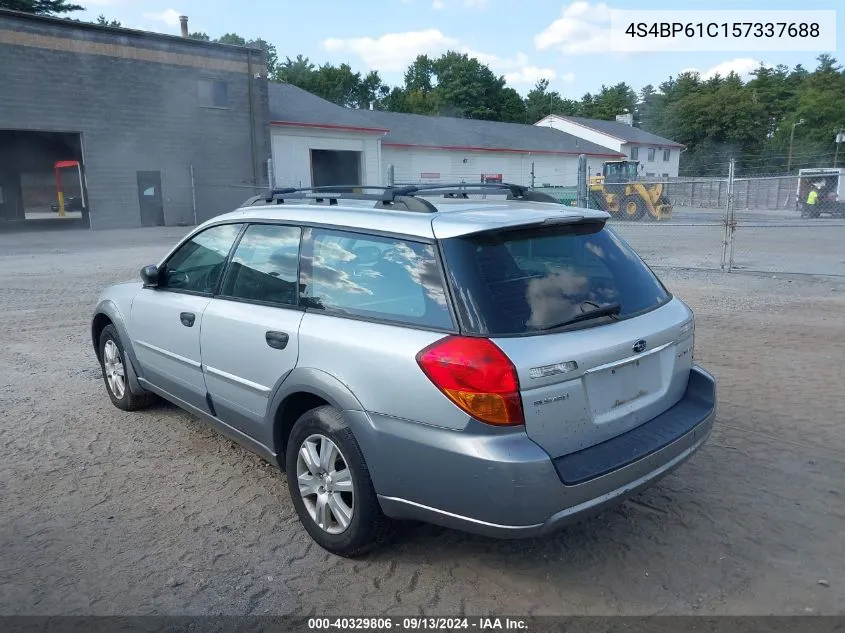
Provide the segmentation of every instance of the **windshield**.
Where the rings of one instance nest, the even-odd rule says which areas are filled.
[[[672,297],[655,276],[626,243],[601,223],[587,223],[566,227],[499,232],[443,240],[443,250],[458,313],[465,331],[490,336],[541,334],[596,308],[618,304],[618,314],[613,314],[614,319],[624,319],[653,309],[667,302]],[[591,327],[613,322],[609,318],[576,320],[572,327]]]

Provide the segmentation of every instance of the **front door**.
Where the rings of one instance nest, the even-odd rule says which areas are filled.
[[[164,221],[163,200],[161,186],[161,176],[159,171],[138,171],[137,176],[141,225],[144,227],[157,226],[164,226]]]
[[[204,313],[201,336],[202,358],[205,381],[218,418],[265,446],[273,447],[273,427],[266,423],[269,402],[275,390],[296,365],[298,358],[298,330],[304,313],[298,307],[297,280],[300,234],[300,227],[269,224],[256,224],[248,227],[238,243],[218,296],[213,298]]]
[[[200,338],[203,316],[219,283],[230,250],[241,228],[241,223],[214,226],[199,233],[179,246],[162,266],[158,288],[143,288],[134,299],[131,310],[129,333],[135,344],[140,373],[144,380],[191,405],[209,413],[200,352]]]

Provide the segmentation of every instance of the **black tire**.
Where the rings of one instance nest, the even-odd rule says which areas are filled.
[[[286,453],[286,475],[291,498],[301,523],[316,543],[328,551],[337,555],[350,558],[359,556],[379,546],[388,540],[394,533],[394,523],[383,514],[374,489],[367,465],[356,440],[340,411],[330,406],[322,406],[306,412],[295,423],[289,436]],[[300,449],[307,439],[316,435],[328,438],[336,446],[351,476],[354,492],[351,505],[352,517],[347,527],[339,533],[333,534],[319,526],[309,512],[299,487],[298,476],[298,461]]]
[[[126,357],[122,343],[114,325],[109,324],[102,331],[99,342],[99,360],[107,393],[114,406],[125,411],[134,411],[147,408],[159,400],[155,394],[148,392],[137,393],[131,389],[126,373],[125,362]],[[106,347],[111,341],[117,348],[124,377],[123,384],[123,394],[115,393],[107,375]]]
[[[628,195],[621,200],[619,210],[618,217],[622,219],[636,221],[642,219],[647,213],[647,207],[644,200],[638,195]]]

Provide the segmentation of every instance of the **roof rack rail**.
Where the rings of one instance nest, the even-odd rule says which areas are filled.
[[[525,186],[506,183],[433,183],[431,184],[409,184],[389,186],[328,186],[293,188],[278,188],[270,189],[266,196],[251,198],[250,201],[261,199],[266,203],[284,204],[286,200],[311,200],[333,206],[338,204],[338,200],[362,200],[375,202],[375,208],[396,209],[427,213],[434,213],[438,211],[435,205],[423,198],[441,195],[445,198],[468,198],[471,193],[478,194],[493,191],[506,192],[508,199],[538,202],[548,202],[560,204],[559,200],[547,194],[535,191]]]
[[[443,198],[468,198],[470,193],[486,193],[490,190],[507,191],[507,199],[512,200],[518,200],[538,202],[549,202],[560,204],[559,200],[548,194],[536,191],[527,186],[508,183],[462,183],[437,183],[413,185],[405,185],[415,187],[414,195],[421,196],[435,194],[443,192]]]
[[[437,208],[428,201],[414,198],[412,194],[416,191],[416,187],[412,185],[395,187],[377,186],[356,186],[330,186],[270,189],[265,199],[266,203],[282,204],[287,200],[312,200],[318,203],[325,203],[331,206],[337,205],[339,200],[362,200],[375,202],[375,208],[394,209],[403,209],[409,211],[428,213],[437,213]],[[365,193],[372,189],[375,193]]]

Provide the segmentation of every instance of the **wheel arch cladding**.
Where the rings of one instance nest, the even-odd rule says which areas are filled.
[[[111,318],[103,312],[97,312],[93,318],[91,326],[92,343],[98,359],[100,361],[100,338],[105,327],[114,324]]]
[[[362,410],[362,406],[346,385],[333,376],[321,370],[297,367],[287,376],[277,390],[271,405],[273,432],[273,446],[280,468],[285,469],[285,454],[289,435],[292,428],[301,415],[307,411],[320,406],[329,405],[342,412],[346,410]]]
[[[316,394],[304,391],[289,394],[280,404],[276,411],[274,419],[274,449],[281,469],[285,471],[286,463],[285,458],[289,436],[295,422],[307,411],[323,406],[332,404]]]

